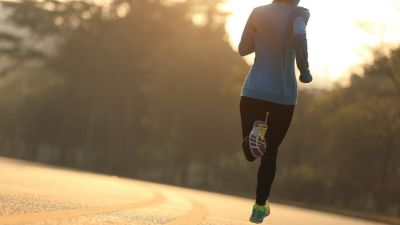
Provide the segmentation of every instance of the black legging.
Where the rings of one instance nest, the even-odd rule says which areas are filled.
[[[250,134],[255,120],[265,121],[266,113],[269,112],[267,122],[268,128],[266,136],[267,148],[266,153],[262,156],[257,178],[256,203],[260,205],[264,205],[269,197],[271,186],[275,176],[276,168],[276,163],[278,148],[282,142],[287,132],[290,125],[294,109],[294,105],[283,105],[261,100],[242,96],[240,102],[240,109],[242,129],[243,139]]]

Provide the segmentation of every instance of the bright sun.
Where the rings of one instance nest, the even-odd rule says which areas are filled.
[[[326,1],[316,0],[301,0],[299,5],[309,9],[311,13],[311,17],[307,28],[308,32],[310,63],[312,72],[323,82],[343,80],[360,65],[371,59],[371,49],[382,46],[391,46],[400,44],[400,4],[398,0],[387,0],[375,1],[355,0],[351,1],[345,0]],[[226,9],[232,13],[227,22],[226,28],[230,36],[231,43],[234,48],[238,45],[243,28],[248,16],[253,8],[257,6],[270,3],[272,1],[264,0],[250,0],[246,1],[228,0],[226,4]],[[252,59],[248,59],[250,64]]]

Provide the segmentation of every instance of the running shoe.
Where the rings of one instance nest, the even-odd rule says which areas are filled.
[[[263,222],[264,218],[268,216],[270,213],[270,207],[267,201],[266,205],[262,205],[254,204],[252,211],[252,213],[249,220],[250,222],[258,224]]]
[[[249,136],[249,145],[251,154],[256,158],[262,157],[265,154],[266,150],[266,142],[265,138],[267,130],[267,125],[265,122],[257,120],[258,121],[255,121],[251,132]]]

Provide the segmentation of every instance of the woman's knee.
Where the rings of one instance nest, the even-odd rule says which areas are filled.
[[[277,158],[277,148],[271,149],[270,150],[267,146],[267,149],[266,153],[262,156],[261,161],[263,164],[264,162],[268,164],[268,163],[275,162]]]

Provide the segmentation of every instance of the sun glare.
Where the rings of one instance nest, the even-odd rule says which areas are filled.
[[[319,77],[325,81],[333,81],[346,80],[349,74],[357,70],[359,66],[369,61],[372,57],[371,50],[377,48],[396,46],[400,43],[400,4],[398,0],[367,1],[363,0],[355,0],[351,1],[345,0],[326,1],[316,0],[301,0],[299,5],[309,9],[311,13],[311,17],[308,26],[308,32],[310,63],[314,75]],[[233,48],[238,45],[242,31],[248,16],[253,8],[257,6],[270,3],[272,1],[264,0],[251,0],[247,1],[229,0],[225,6],[225,10],[232,12],[227,22],[226,26]],[[252,58],[246,58],[251,64]]]

